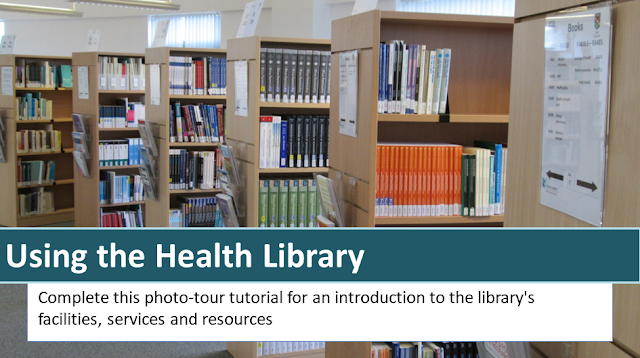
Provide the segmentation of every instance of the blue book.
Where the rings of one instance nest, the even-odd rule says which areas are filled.
[[[378,95],[378,113],[383,113],[382,110],[382,98],[383,88],[382,90],[383,84],[383,70],[384,64],[383,66],[384,61],[383,58],[384,48],[384,44],[380,43],[379,46],[379,74]]]
[[[495,176],[495,195],[494,200],[495,214],[497,215],[504,214],[501,212],[502,194],[502,185],[501,180],[502,176],[503,146],[502,144],[491,142],[479,140],[474,141],[474,146],[488,149],[494,151],[494,168],[493,172]]]
[[[288,167],[287,166],[287,162],[288,140],[288,124],[287,120],[285,120],[281,122],[281,130],[280,153],[280,160],[279,167],[284,168]]]

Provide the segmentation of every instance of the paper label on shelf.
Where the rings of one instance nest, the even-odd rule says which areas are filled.
[[[101,77],[100,78],[100,85],[101,89],[106,89],[107,83],[107,78],[103,76]]]
[[[235,115],[239,116],[248,117],[248,68],[247,61],[237,61],[234,63],[235,71],[234,75],[235,79]]]
[[[378,0],[356,0],[352,11],[352,15],[354,15],[373,10],[375,10],[377,6]]]
[[[485,342],[484,346],[487,352],[494,358],[509,358],[506,342]]]
[[[85,51],[90,52],[94,52],[98,51],[99,42],[100,38],[100,32],[99,28],[94,30],[88,30],[87,41],[85,47]]]
[[[89,73],[88,66],[78,66],[78,98],[88,100],[89,98]]]
[[[139,89],[139,80],[136,76],[134,79],[133,77],[133,82],[134,90]]]
[[[150,64],[150,81],[151,101],[151,105],[160,105],[160,66],[157,64]]]
[[[546,52],[541,174],[540,203],[596,226],[602,226],[606,161],[606,150],[609,109],[609,86],[611,43],[611,6],[605,6],[558,16],[547,17],[545,31],[545,48]]]
[[[110,84],[113,90],[117,85],[117,79],[114,77],[113,76],[110,80]]]
[[[120,85],[121,89],[126,89],[126,80],[125,78],[121,78],[120,81]]]
[[[256,1],[250,2],[245,5],[245,9],[241,19],[241,22],[236,37],[238,38],[254,36],[264,3],[264,0],[258,0]]]
[[[358,93],[358,51],[350,51],[340,53],[339,58],[339,133],[357,138],[357,115]]]
[[[0,54],[13,54],[15,46],[15,43],[17,35],[4,35],[0,43]]]
[[[162,47],[166,45],[166,40],[168,32],[169,23],[170,19],[164,19],[157,22],[157,24],[154,39],[152,46],[153,47]]]
[[[14,91],[13,84],[14,84],[13,79],[13,67],[11,66],[3,66],[2,69],[2,95],[7,96],[13,96],[13,89]]]

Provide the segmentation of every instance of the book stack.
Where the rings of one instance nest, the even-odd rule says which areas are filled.
[[[99,56],[98,61],[99,78],[98,89],[101,90],[145,90],[145,67],[143,58],[124,58],[103,56]]]
[[[465,147],[447,144],[413,144],[409,145],[390,143],[379,144],[377,148],[376,179],[376,200],[375,213],[376,217],[414,217],[437,216],[485,216],[500,215],[504,213],[504,184],[506,180],[506,147],[501,144],[483,141],[476,141],[477,147]]]
[[[19,200],[19,215],[20,217],[40,215],[55,211],[53,193],[49,191],[46,191],[41,187],[32,192],[24,194],[19,194],[18,198]]]
[[[218,209],[216,197],[185,197],[179,196],[177,199],[181,206],[179,209],[171,209],[169,213],[170,217],[170,227],[223,227],[220,210]]]
[[[475,342],[445,342],[441,343],[425,342],[395,342],[391,343],[372,343],[371,350],[371,358],[448,358],[452,357],[467,358],[479,358],[478,349]]]
[[[325,342],[257,342],[258,346],[257,353],[258,356],[263,356],[272,355],[295,352],[300,352],[312,350],[323,349],[325,348]]]
[[[169,95],[226,95],[226,59],[213,57],[194,57],[170,56],[169,79]]]
[[[116,140],[103,140],[99,141],[99,166],[102,167],[124,166],[133,165],[140,165],[142,161],[140,153],[140,149],[142,142],[140,138],[126,138],[128,139]]]
[[[54,130],[52,125],[47,125],[44,130],[21,130],[16,133],[17,154],[32,153],[42,153],[61,152],[62,133],[60,131]]]
[[[259,220],[258,227],[318,227],[318,222],[317,217],[320,213],[320,200],[317,189],[316,181],[312,179],[286,178],[282,179],[260,180],[258,208],[258,214]]]
[[[15,101],[16,101],[15,107],[17,111],[16,116],[16,120],[22,121],[35,120],[46,120],[53,119],[53,101],[42,98],[41,93],[40,92],[30,93],[26,93],[24,97],[16,97]]]
[[[260,116],[260,147],[259,168],[300,168],[329,167],[328,153],[329,129],[329,117],[314,115],[290,115],[285,118],[278,116]]]
[[[446,113],[448,95],[449,77],[451,62],[451,49],[428,50],[425,45],[416,45],[406,44],[400,40],[393,40],[386,44],[380,43],[379,70],[378,108],[378,113],[405,114],[433,114]]]
[[[140,202],[145,200],[144,188],[141,180],[141,176],[137,175],[118,175],[114,172],[101,172],[100,191],[100,205],[121,204],[136,202]]]
[[[101,208],[101,227],[144,227],[143,215],[139,205],[134,205],[131,210],[123,211],[103,212]]]
[[[331,51],[296,50],[265,48],[261,48],[260,57],[260,101],[265,102],[298,103],[330,103]]]
[[[16,67],[15,87],[22,88],[72,88],[72,69],[70,65],[52,65],[47,61],[26,62],[26,59],[21,59]]]
[[[221,157],[217,151],[196,151],[190,152],[185,149],[170,149],[169,154],[170,176],[169,183],[171,190],[210,190],[220,188],[220,184],[218,174],[218,168],[222,167]]]
[[[186,105],[182,106],[179,102],[172,104],[170,114],[170,142],[188,142],[211,143],[224,142],[225,109],[223,105],[212,105],[206,104]]]
[[[138,121],[145,118],[145,104],[140,102],[129,102],[127,98],[123,98],[115,101],[117,105],[111,106],[105,105],[101,105],[99,109],[99,121],[98,128],[134,128],[138,127]]]
[[[17,182],[18,186],[26,186],[42,184],[49,184],[55,181],[55,161],[22,161],[19,157],[17,160]]]

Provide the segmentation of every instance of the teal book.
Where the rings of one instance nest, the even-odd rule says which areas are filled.
[[[63,65],[62,64],[61,69],[62,87],[69,88],[73,86],[72,81],[71,65]]]

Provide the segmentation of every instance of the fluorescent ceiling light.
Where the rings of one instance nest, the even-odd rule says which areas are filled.
[[[82,17],[83,13],[75,10],[75,4],[73,9],[57,8],[41,6],[26,5],[6,3],[0,3],[0,11],[17,12],[34,14],[47,15],[65,16],[74,17]]]
[[[68,2],[87,4],[102,5],[114,6],[131,7],[144,9],[161,10],[167,10],[176,11],[180,9],[180,4],[175,4],[170,1],[146,0],[68,0]]]

